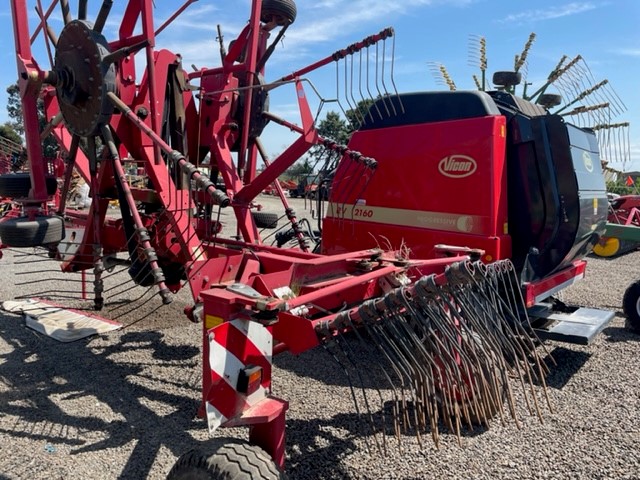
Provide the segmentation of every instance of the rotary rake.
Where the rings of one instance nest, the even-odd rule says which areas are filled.
[[[1,186],[11,186],[18,212],[0,220],[0,236],[3,248],[40,247],[61,263],[62,272],[92,275],[94,308],[100,310],[118,297],[118,289],[105,289],[105,279],[115,267],[129,274],[130,282],[119,286],[121,292],[135,285],[157,292],[163,304],[171,303],[174,293],[188,285],[194,299],[186,314],[203,325],[202,413],[212,432],[220,427],[250,426],[249,445],[225,447],[205,462],[192,452],[180,458],[169,475],[174,479],[198,471],[212,477],[233,467],[228,458],[239,455],[253,476],[277,477],[285,459],[285,413],[289,404],[272,393],[272,356],[287,350],[296,354],[321,345],[338,361],[349,378],[356,407],[368,424],[379,447],[387,449],[386,432],[400,439],[406,432],[432,436],[437,445],[442,428],[459,435],[461,430],[511,416],[520,426],[518,399],[540,420],[546,368],[527,310],[535,298],[584,273],[584,263],[575,262],[549,280],[527,283],[524,297],[520,265],[513,264],[504,248],[495,253],[492,241],[468,249],[469,235],[451,246],[431,244],[422,260],[400,242],[383,249],[378,244],[362,248],[340,245],[339,230],[365,245],[367,235],[354,234],[352,219],[379,215],[362,200],[380,175],[377,150],[337,144],[318,135],[305,90],[307,73],[333,63],[338,77],[334,100],[358,111],[362,121],[391,122],[412,115],[413,98],[398,94],[393,81],[393,29],[386,29],[275,81],[266,80],[265,66],[297,14],[293,0],[253,0],[248,23],[226,50],[219,27],[220,66],[183,70],[181,55],[155,47],[161,32],[194,2],[188,0],[158,28],[154,22],[152,0],[131,0],[126,3],[119,28],[110,40],[104,31],[114,2],[103,0],[93,22],[89,20],[88,1],[79,0],[75,19],[67,0],[54,0],[46,10],[37,0],[37,27],[30,30],[26,0],[12,0],[18,71],[28,153],[28,178],[2,176]],[[309,239],[276,178],[314,146],[341,160],[331,191],[332,214],[328,216],[330,235],[322,237],[324,254],[312,253]],[[259,229],[255,198],[271,183],[281,199],[297,248],[279,249],[266,244]],[[294,88],[302,127],[272,114],[268,107],[268,94],[277,88]],[[260,138],[268,122],[296,132],[298,138],[278,157],[270,161]],[[87,212],[72,208],[66,200],[76,173],[89,185],[92,202]],[[41,139],[52,133],[65,155],[64,171],[59,176],[42,156]],[[389,383],[374,395],[364,386],[365,369],[377,368]],[[357,345],[377,351],[377,366],[363,365],[353,352]],[[225,235],[219,213],[232,208],[238,229]],[[49,25],[49,18],[59,5],[65,25],[58,36]],[[450,218],[430,216],[425,225],[441,235]],[[39,129],[36,99],[44,99],[47,125]],[[33,56],[39,38],[50,64],[47,68]],[[129,184],[127,173],[133,169],[143,180],[142,185]],[[468,220],[453,220],[464,231],[474,230]],[[112,215],[107,205],[117,200],[119,215]],[[365,113],[357,104],[366,98],[372,107]],[[443,165],[460,171],[455,157]]]

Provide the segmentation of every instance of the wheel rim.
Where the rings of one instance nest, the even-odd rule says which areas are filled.
[[[615,256],[619,252],[620,248],[620,240],[614,237],[604,237],[601,241],[594,246],[593,251],[595,254],[601,257],[610,257]]]

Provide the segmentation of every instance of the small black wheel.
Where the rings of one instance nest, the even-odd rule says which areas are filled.
[[[261,21],[264,23],[268,23],[273,20],[275,20],[278,26],[282,26],[294,23],[297,15],[297,8],[295,2],[292,0],[263,0],[262,7]]]
[[[549,109],[559,105],[562,103],[562,96],[558,94],[542,94],[537,100],[536,102],[547,109]]]
[[[520,72],[504,71],[496,71],[493,76],[493,84],[500,86],[509,87],[519,85],[522,79],[522,76]]]
[[[28,197],[31,186],[31,180],[28,173],[20,172],[0,175],[0,197],[21,198]],[[56,178],[52,177],[46,177],[47,194],[50,196],[55,194],[58,186]]]
[[[260,479],[269,480],[277,480],[286,478],[278,469],[273,461],[266,452],[257,446],[241,443],[231,443],[220,448],[215,454],[208,456],[193,450],[181,456],[177,461],[167,476],[167,480],[256,480]]]
[[[625,292],[623,299],[623,311],[627,318],[627,327],[631,330],[640,333],[640,279],[630,285]]]
[[[9,218],[0,222],[0,238],[4,244],[10,247],[21,248],[25,248],[55,244],[61,242],[64,237],[64,222],[61,217],[53,216],[42,216],[30,221],[28,217]]]
[[[260,228],[272,229],[277,228],[279,217],[277,213],[270,212],[252,211],[251,213],[257,227]]]

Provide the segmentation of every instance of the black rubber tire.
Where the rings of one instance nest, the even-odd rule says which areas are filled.
[[[258,228],[273,229],[277,228],[278,224],[279,216],[277,213],[270,212],[252,211],[251,213],[256,225]]]
[[[282,26],[294,23],[297,15],[297,8],[295,2],[292,0],[263,0],[262,5],[261,22],[268,23],[271,19],[275,18],[277,25]]]
[[[627,318],[627,327],[634,332],[640,333],[640,279],[630,285],[625,292],[623,299],[623,311]]]
[[[30,220],[26,217],[10,218],[0,222],[0,238],[5,245],[16,248],[26,248],[60,243],[64,237],[64,222],[61,217],[53,216],[43,216],[41,217],[36,217],[35,220]]]
[[[286,478],[278,469],[274,462],[266,452],[257,446],[241,443],[230,443],[220,448],[215,454],[208,456],[193,450],[181,456],[177,461],[167,476],[167,480],[255,480],[259,479],[270,480],[277,480]]]
[[[28,197],[31,186],[31,180],[28,173],[20,172],[0,175],[0,197],[21,198]],[[52,177],[46,177],[47,194],[50,196],[55,194],[58,186],[56,178]]]
[[[553,107],[558,106],[562,103],[562,96],[558,94],[543,94],[537,99],[536,103],[537,103],[548,109]]]
[[[508,87],[513,86],[519,85],[522,79],[522,76],[520,72],[504,71],[496,71],[493,76],[493,84],[495,85]]]

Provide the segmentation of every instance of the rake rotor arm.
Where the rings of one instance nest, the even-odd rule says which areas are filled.
[[[303,125],[299,132],[300,136],[285,152],[275,159],[271,166],[266,168],[263,172],[252,181],[244,186],[236,195],[235,199],[240,202],[248,202],[255,198],[260,192],[274,181],[289,167],[312,147],[317,143],[318,137],[304,89],[301,81],[297,80],[296,85],[298,104]]]
[[[374,158],[367,157],[356,151],[348,149],[348,147],[336,143],[319,135],[318,137],[317,143],[322,145],[328,149],[350,157],[351,159],[368,167],[374,169],[377,167],[377,162]],[[276,123],[286,127],[295,132],[303,134],[304,130],[300,127],[277,116],[269,112],[264,112],[263,115]]]
[[[378,316],[388,308],[387,303],[391,300],[395,299],[399,293],[399,289],[395,289],[388,293],[383,297],[369,300],[360,306],[356,308],[339,313],[330,319],[326,319],[316,324],[316,330],[320,336],[326,337],[332,335],[332,332],[341,331],[348,328],[353,324],[362,324],[366,318],[370,318],[372,314]],[[408,295],[413,295],[416,289],[428,284],[430,288],[442,286],[447,283],[447,277],[445,273],[425,276],[409,287],[404,291]],[[465,259],[451,265],[451,259],[443,259],[442,264],[458,269],[466,268],[470,265],[468,257],[462,257]]]
[[[300,77],[332,62],[337,61],[349,55],[353,55],[363,49],[373,45],[378,42],[394,36],[394,32],[393,28],[389,27],[374,35],[368,37],[359,42],[353,44],[344,49],[339,50],[321,60],[318,61],[304,68],[294,72],[282,78],[280,81],[289,81]]]
[[[279,182],[276,179],[272,184],[282,202],[288,219],[292,227],[301,250],[308,253],[309,249],[293,209],[290,206],[283,189]],[[258,137],[255,141],[257,150],[260,155],[263,162],[268,169],[271,164],[261,141]]]
[[[215,188],[215,184],[205,175],[198,171],[194,165],[187,161],[183,154],[174,150],[165,142],[150,128],[142,121],[135,114],[128,106],[113,93],[109,92],[108,97],[119,110],[141,130],[162,150],[172,158],[185,174],[194,179],[199,186],[210,194],[214,204],[225,208],[229,206],[231,202],[228,196]]]
[[[17,67],[20,77],[18,84],[20,91],[21,105],[24,122],[25,136],[30,165],[31,182],[34,200],[45,202],[47,198],[47,191],[45,181],[46,167],[43,157],[42,146],[40,140],[37,106],[37,100],[41,84],[33,78],[40,79],[42,72],[32,55],[30,39],[28,35],[28,16],[25,0],[20,2],[11,2],[12,15],[14,24],[17,27],[14,32],[15,38]]]
[[[150,242],[150,237],[149,233],[143,224],[127,181],[125,172],[121,162],[120,157],[109,126],[104,126],[101,132],[108,148],[112,163],[114,174],[117,179],[117,185],[125,198],[132,218],[135,225],[135,229],[138,240],[144,252],[145,259],[149,264],[154,281],[158,288],[161,297],[164,304],[169,304],[173,301],[171,294],[165,283],[165,279],[163,272],[158,263],[158,257]]]
[[[44,14],[42,18],[46,23],[51,14],[58,4],[59,0],[53,0],[46,12]],[[45,26],[42,21],[41,21],[36,28],[30,38],[30,43],[33,44],[39,33],[41,29]]]

